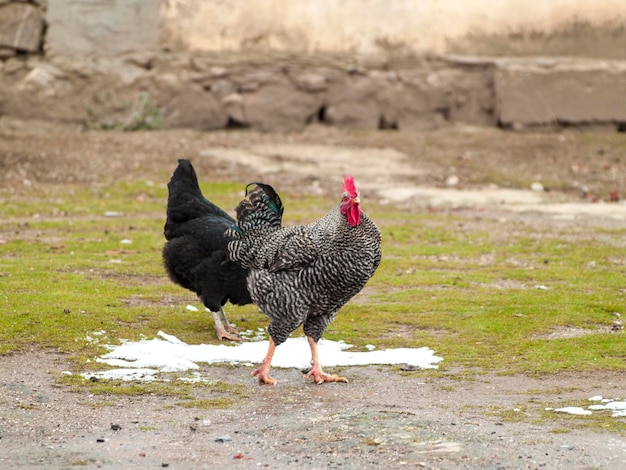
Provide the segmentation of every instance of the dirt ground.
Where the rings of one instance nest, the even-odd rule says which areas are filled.
[[[71,366],[65,355],[35,349],[0,358],[0,465],[4,468],[300,468],[317,468],[560,469],[626,469],[626,436],[580,428],[565,433],[557,420],[540,420],[537,404],[557,401],[565,406],[597,395],[626,398],[626,374],[602,372],[541,377],[512,376],[466,371],[439,376],[418,371],[402,375],[385,367],[356,367],[341,369],[351,383],[316,385],[302,381],[301,371],[274,369],[277,387],[258,386],[246,367],[201,367],[219,380],[253,389],[246,400],[227,410],[178,407],[178,399],[164,396],[105,397],[73,392],[57,383],[57,377]],[[551,229],[561,224],[626,227],[626,207],[623,203],[626,173],[626,138],[624,134],[591,134],[574,131],[525,134],[503,132],[493,129],[455,128],[414,135],[386,132],[365,133],[314,126],[301,134],[275,135],[244,131],[205,133],[182,130],[131,133],[115,132],[85,132],[72,127],[0,119],[0,197],[26,198],[33,185],[87,184],[97,186],[128,177],[166,182],[178,158],[191,158],[202,180],[252,181],[261,177],[284,190],[333,193],[344,172],[352,170],[362,187],[363,198],[398,204],[412,211],[443,210],[474,217],[516,218]],[[532,182],[542,184],[544,190],[529,191]]]

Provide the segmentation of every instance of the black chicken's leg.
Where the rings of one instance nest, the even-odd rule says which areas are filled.
[[[321,384],[325,382],[342,382],[346,383],[348,382],[347,378],[341,376],[329,375],[325,374],[323,371],[319,360],[317,342],[311,337],[307,336],[307,340],[310,346],[312,355],[312,362],[311,360],[312,367],[308,373],[306,374],[305,379],[312,377],[316,384]]]
[[[217,337],[221,340],[224,339],[235,341],[242,341],[242,340],[237,333],[237,329],[232,326],[228,321],[222,307],[219,312],[210,311],[214,321],[214,324]]]

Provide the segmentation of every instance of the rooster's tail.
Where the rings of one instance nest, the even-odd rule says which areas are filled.
[[[246,188],[246,196],[239,204],[236,209],[237,219],[237,227],[227,233],[235,239],[229,245],[230,258],[234,261],[241,261],[242,265],[246,266],[246,260],[254,251],[255,245],[268,235],[281,228],[282,218],[284,209],[281,199],[272,186],[262,183],[257,182],[249,184]]]

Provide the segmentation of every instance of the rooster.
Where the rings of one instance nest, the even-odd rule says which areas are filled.
[[[190,161],[181,159],[168,185],[167,218],[164,229],[164,235],[167,241],[162,252],[164,266],[171,280],[179,285],[196,293],[213,317],[216,333],[219,339],[240,340],[236,329],[227,320],[223,307],[227,301],[237,305],[251,304],[251,300],[246,281],[248,271],[238,263],[229,259],[227,245],[231,239],[224,233],[230,228],[236,226],[236,221],[229,215],[204,197],[199,187],[195,171]]]
[[[342,201],[322,218],[308,225],[281,228],[282,202],[272,187],[261,183],[251,183],[246,189],[246,198],[236,207],[237,227],[227,231],[234,238],[228,245],[231,259],[249,270],[247,281],[252,300],[269,319],[269,348],[261,366],[252,373],[263,384],[277,383],[269,374],[272,358],[277,346],[284,342],[295,329],[302,325],[311,350],[311,368],[305,376],[316,383],[331,382],[348,382],[345,377],[324,374],[319,360],[317,343],[342,306],[361,290],[377,269],[381,259],[381,234],[375,223],[362,212],[359,196],[352,177],[348,176],[344,179]]]

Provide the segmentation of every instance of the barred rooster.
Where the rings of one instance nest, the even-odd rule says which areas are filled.
[[[232,240],[224,233],[230,228],[236,226],[236,221],[229,215],[204,197],[199,187],[195,171],[190,161],[181,159],[168,185],[167,219],[164,229],[164,235],[167,241],[162,252],[164,266],[172,281],[196,293],[213,317],[216,333],[219,339],[240,340],[236,330],[227,320],[223,307],[227,301],[237,305],[251,304],[251,300],[246,281],[248,271],[237,262],[230,261],[226,244]]]
[[[260,367],[252,373],[263,384],[277,383],[269,374],[272,358],[277,346],[284,342],[295,329],[302,325],[312,353],[311,368],[306,376],[319,384],[326,382],[348,382],[345,377],[328,375],[323,372],[318,356],[317,343],[342,306],[362,289],[378,267],[381,259],[381,234],[375,223],[362,212],[358,193],[352,176],[344,179],[341,203],[319,220],[308,225],[281,228],[282,202],[271,186],[260,183],[251,183],[246,190],[246,197],[237,207],[237,227],[227,232],[235,239],[228,244],[231,259],[249,270],[247,281],[252,300],[269,319],[269,349]]]

